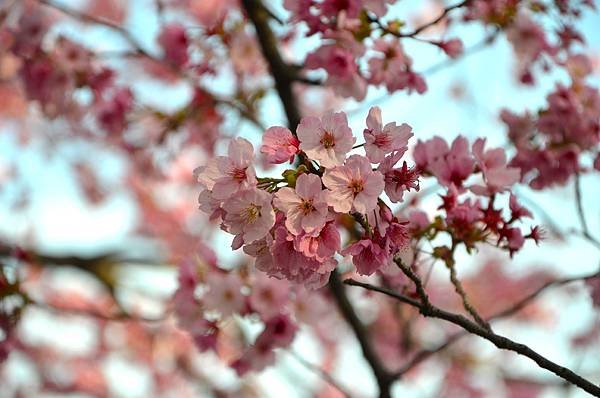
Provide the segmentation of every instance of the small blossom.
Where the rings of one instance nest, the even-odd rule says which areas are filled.
[[[437,43],[437,44],[444,52],[449,57],[453,59],[457,58],[462,54],[464,50],[462,41],[458,39],[452,39],[450,40]]]
[[[271,203],[271,195],[265,191],[253,188],[236,193],[232,198],[224,202],[223,208],[226,213],[223,222],[228,231],[233,234],[244,243],[251,243],[266,236],[275,222],[275,215]]]
[[[473,192],[480,195],[491,195],[508,190],[513,185],[520,180],[521,174],[519,168],[507,167],[506,162],[506,156],[505,151],[501,148],[497,148],[484,151],[485,139],[480,138],[473,143],[472,152],[479,167],[483,175],[486,186],[474,185],[470,187]]]
[[[294,242],[294,248],[299,252],[310,258],[315,258],[319,261],[322,262],[333,256],[336,252],[340,250],[341,240],[338,229],[333,222],[329,222],[317,233],[307,234],[309,233],[302,233],[295,237]]]
[[[252,292],[249,298],[250,305],[252,306],[252,309],[259,313],[263,319],[269,319],[279,314],[284,309],[289,297],[289,287],[286,282],[262,276],[255,280],[252,286]]]
[[[242,284],[239,277],[234,273],[230,273],[225,275],[214,273],[210,273],[207,277],[207,284],[210,290],[205,293],[202,300],[208,309],[219,311],[222,317],[227,317],[234,314],[243,312],[245,305],[245,299],[241,292]]]
[[[275,194],[274,203],[276,207],[285,212],[286,216],[285,224],[289,231],[296,235],[300,234],[303,231],[307,233],[317,232],[321,230],[325,224],[328,212],[327,195],[328,191],[322,190],[321,180],[318,176],[311,174],[302,174],[297,179],[295,189],[287,187],[281,189]]]
[[[366,121],[367,127],[364,131],[365,147],[366,155],[372,163],[379,163],[384,159],[385,155],[393,151],[399,152],[401,157],[408,148],[408,141],[413,135],[411,127],[405,123],[397,127],[394,121],[383,126],[381,116],[381,111],[379,107],[371,107]]]
[[[273,261],[272,268],[264,271],[269,275],[278,278],[304,284],[307,288],[314,289],[321,287],[327,283],[330,273],[335,267],[337,263],[332,257],[321,261],[314,257],[308,257],[294,248],[294,236],[288,233],[285,227],[280,226],[275,229],[275,240],[272,249]]]
[[[179,67],[183,66],[188,63],[189,59],[188,49],[189,43],[189,39],[183,26],[179,24],[171,24],[164,26],[162,31],[158,37],[158,42],[162,48],[165,54],[165,59],[172,64]]]
[[[380,268],[384,266],[390,261],[386,250],[370,239],[363,239],[354,243],[342,251],[341,255],[352,255],[352,261],[360,275],[371,275]]]
[[[384,175],[385,191],[389,198],[393,202],[402,202],[404,192],[413,189],[419,192],[419,175],[416,168],[409,168],[406,162],[403,162],[402,168],[393,168],[393,167],[401,157],[401,152],[395,152],[384,158],[377,169],[380,173]]]
[[[228,149],[228,156],[220,156],[215,159],[217,169],[219,170],[220,176],[214,180],[212,191],[213,195],[216,199],[226,199],[231,197],[231,195],[239,191],[256,185],[256,177],[254,168],[252,162],[254,158],[253,147],[250,142],[242,138],[236,138],[230,142]],[[212,176],[214,170],[213,166],[209,166],[200,173],[204,177],[208,172]]]
[[[371,169],[371,165],[367,158],[359,155],[353,155],[348,158],[343,166],[338,166],[332,169],[327,169],[323,178],[323,183],[331,192],[328,198],[330,207],[331,205],[336,212],[345,213],[352,211],[356,211],[363,214],[367,213],[374,209],[377,204],[377,199],[382,192],[384,187],[384,180],[382,174]]]
[[[346,114],[342,112],[336,113],[329,112],[320,118],[310,116],[302,118],[297,130],[298,137],[300,141],[300,149],[304,151],[310,158],[319,161],[323,167],[329,168],[343,163],[347,153],[351,150],[356,140],[352,135],[352,131],[348,125]]]
[[[415,161],[420,169],[428,171],[434,175],[442,185],[448,187],[453,184],[458,188],[462,189],[463,182],[473,173],[474,161],[469,150],[468,142],[465,137],[461,136],[457,137],[449,149],[445,140],[437,136],[424,142],[419,141],[415,147],[414,154]]]
[[[263,135],[263,143],[260,149],[260,152],[266,155],[268,162],[274,164],[280,164],[288,161],[292,163],[295,155],[299,149],[299,142],[297,138],[293,136],[290,130],[284,127],[273,126],[267,129]]]

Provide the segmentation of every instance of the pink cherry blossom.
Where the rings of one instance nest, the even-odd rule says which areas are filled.
[[[533,216],[530,211],[518,203],[517,197],[511,193],[509,200],[509,208],[511,212],[511,219],[518,220],[524,217],[532,218]]]
[[[428,89],[423,77],[412,70],[412,60],[404,51],[399,40],[390,40],[378,39],[374,41],[373,49],[383,54],[383,57],[375,56],[368,60],[370,76],[368,80],[371,84],[377,85],[384,84],[389,92],[393,92],[399,90],[407,89],[409,93],[416,90],[420,95]]]
[[[393,151],[399,152],[401,157],[408,148],[408,141],[413,135],[411,127],[405,123],[397,127],[395,122],[387,123],[384,127],[381,118],[381,111],[379,107],[372,107],[369,112],[366,122],[367,126],[363,133],[365,141],[365,151],[367,156],[372,163],[379,163],[384,159],[385,155]]]
[[[254,158],[254,150],[252,144],[248,141],[242,138],[236,138],[230,142],[228,149],[228,156],[220,156],[215,159],[216,166],[220,174],[218,178],[214,179],[214,183],[212,188],[213,196],[217,199],[226,199],[231,197],[231,195],[239,191],[256,185],[256,177],[254,167],[251,165]],[[209,178],[214,174],[214,167],[210,166],[199,173],[199,180]],[[204,175],[209,172],[209,176]]]
[[[269,319],[281,313],[284,309],[286,304],[289,300],[289,286],[287,282],[267,277],[263,274],[257,278],[252,285],[252,291],[250,295],[249,300],[252,309],[260,314],[263,319]]]
[[[473,143],[472,150],[476,163],[481,171],[486,185],[484,186],[478,185],[474,185],[470,187],[473,192],[480,195],[491,195],[508,190],[513,185],[521,179],[521,171],[517,168],[511,167],[507,167],[505,151],[501,148],[497,148],[484,151],[485,139],[479,138]]]
[[[261,153],[265,154],[269,163],[278,164],[288,161],[292,163],[295,155],[299,149],[299,142],[297,138],[293,136],[290,130],[284,127],[275,126],[267,129],[263,135],[263,143],[260,149]]]
[[[329,168],[343,163],[347,153],[351,150],[356,140],[352,135],[352,131],[348,125],[346,114],[342,112],[334,113],[330,112],[319,118],[310,116],[302,118],[297,130],[298,137],[300,141],[300,148],[312,159],[319,161],[323,167]]]
[[[340,250],[341,240],[338,229],[333,222],[329,222],[317,233],[313,232],[312,234],[302,233],[295,237],[294,242],[294,249],[306,256],[306,257],[315,258],[319,261],[322,262],[333,256],[336,252]]]
[[[226,213],[223,222],[228,231],[232,234],[237,235],[236,238],[241,239],[243,243],[251,243],[266,236],[275,222],[275,215],[271,203],[271,195],[265,191],[253,188],[241,191],[235,194],[223,204],[223,208]]]
[[[206,281],[209,287],[209,291],[204,294],[202,300],[208,310],[217,310],[223,317],[227,317],[233,314],[242,313],[245,307],[245,299],[241,292],[242,284],[239,277],[236,273],[232,272],[227,274],[222,274],[212,273],[208,274]]]
[[[340,12],[344,12],[347,17],[352,18],[357,18],[361,9],[361,0],[346,0],[342,1],[336,0],[325,0],[319,4],[319,8],[323,15],[330,17],[336,17]]]
[[[189,59],[188,49],[189,41],[185,28],[179,24],[175,23],[164,26],[162,31],[158,37],[158,42],[164,51],[166,60],[175,66],[181,67],[188,63]]]
[[[255,267],[259,270],[265,272],[273,267],[273,258],[271,252],[271,247],[273,243],[273,238],[270,234],[266,234],[265,238],[261,239],[249,244],[244,245],[243,250],[246,254],[255,258]]]
[[[335,267],[337,263],[333,258],[330,258],[320,261],[315,258],[308,257],[294,248],[294,236],[288,233],[285,227],[280,226],[275,229],[275,240],[272,249],[273,260],[271,269],[264,270],[269,275],[278,278],[304,284],[308,288],[314,289],[320,287],[327,283],[330,273]]]
[[[458,188],[462,189],[463,183],[473,172],[474,164],[474,160],[470,153],[467,139],[462,136],[457,137],[449,149],[445,140],[437,136],[424,142],[419,141],[415,147],[413,155],[417,165],[421,170],[425,170],[433,174],[441,184],[448,187],[453,184]]]
[[[419,174],[416,168],[409,168],[406,162],[403,162],[402,168],[393,168],[402,155],[402,152],[395,152],[390,155],[385,157],[377,169],[384,176],[385,188],[385,192],[392,202],[402,202],[404,192],[413,189],[419,192]]]
[[[370,239],[363,239],[352,244],[341,252],[342,255],[352,255],[352,260],[358,273],[362,275],[371,275],[380,268],[388,264],[389,260],[389,257],[386,250]]]
[[[588,279],[586,283],[587,285],[591,290],[591,294],[592,302],[594,306],[600,308],[600,277],[596,277],[594,278]]]
[[[458,39],[449,39],[451,40],[444,41],[437,43],[438,45],[444,52],[449,57],[454,59],[457,58],[462,54],[464,50],[462,41]]]
[[[328,198],[330,207],[331,205],[336,212],[347,213],[352,210],[360,213],[365,214],[374,209],[377,204],[377,200],[384,188],[384,182],[383,175],[377,171],[372,171],[370,161],[363,156],[357,155],[353,155],[348,158],[343,166],[338,166],[332,169],[327,169],[323,177],[323,183],[331,192]]]
[[[352,35],[347,31],[340,31],[333,34],[326,35],[327,38],[334,40],[334,44],[325,44],[306,56],[305,65],[307,69],[316,69],[323,68],[328,72],[326,83],[327,86],[331,86],[336,93],[345,97],[353,97],[357,100],[362,100],[366,94],[367,87],[367,83],[360,73],[356,58],[364,53],[364,46],[354,40]]]
[[[328,190],[322,190],[321,180],[318,176],[311,174],[302,174],[297,179],[295,189],[287,187],[281,189],[275,194],[274,205],[286,214],[286,219],[285,224],[289,231],[296,235],[302,232],[311,233],[320,231],[325,224],[328,211],[327,194]]]

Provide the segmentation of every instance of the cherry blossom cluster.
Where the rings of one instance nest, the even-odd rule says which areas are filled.
[[[600,96],[597,89],[586,84],[584,80],[592,71],[590,59],[583,55],[574,55],[567,60],[566,67],[572,79],[571,85],[558,84],[553,92],[547,96],[547,106],[541,109],[535,114],[528,112],[519,115],[505,109],[501,115],[502,120],[508,127],[508,136],[517,151],[510,164],[522,169],[524,177],[533,189],[541,189],[553,185],[564,185],[574,174],[587,171],[590,167],[585,164],[585,155],[590,155],[593,159],[593,167],[600,171]]]
[[[305,1],[285,1],[284,5],[292,14],[291,20],[295,22],[305,22],[309,29],[306,35],[322,34],[323,44],[307,56],[304,64],[308,70],[323,69],[327,72],[326,85],[330,87],[339,95],[360,100],[364,98],[368,85],[383,86],[389,91],[405,90],[424,93],[428,87],[421,75],[413,70],[413,59],[405,52],[399,39],[392,34],[399,34],[400,21],[394,21],[384,26],[379,19],[387,14],[387,6],[396,0],[356,0],[344,1],[326,0],[319,2],[311,0]],[[452,57],[456,57],[462,53],[462,42],[457,39],[439,41],[430,41]],[[367,70],[361,70],[360,65],[363,60],[368,66]]]
[[[275,362],[275,349],[288,347],[294,338],[300,322],[315,327],[322,318],[323,304],[324,298],[299,286],[293,286],[260,273],[253,275],[242,270],[223,271],[212,264],[200,263],[196,261],[186,260],[179,264],[179,286],[174,296],[174,304],[180,327],[189,332],[200,351],[212,351],[217,353],[227,334],[227,322],[235,322],[233,316],[259,319],[265,327],[252,343],[243,348],[229,361],[229,365],[240,375],[265,368]]]
[[[393,266],[395,255],[410,246],[409,222],[396,217],[381,196],[384,192],[391,203],[402,202],[405,191],[418,191],[420,177],[433,176],[448,192],[442,196],[445,216],[435,223],[423,222],[415,235],[421,238],[425,232],[431,237],[442,231],[448,232],[456,243],[464,243],[470,250],[479,242],[493,243],[513,253],[522,247],[525,236],[513,223],[530,214],[511,195],[509,219],[504,219],[501,210],[494,207],[496,195],[507,191],[520,180],[520,169],[508,166],[503,149],[485,149],[485,139],[477,139],[470,148],[465,137],[458,137],[450,146],[440,137],[418,142],[414,149],[415,166],[411,167],[406,161],[399,163],[407,151],[413,128],[406,124],[383,123],[380,109],[374,106],[369,112],[363,133],[364,143],[357,146],[345,114],[329,112],[321,117],[307,116],[302,119],[294,134],[284,127],[271,127],[265,133],[261,151],[271,163],[293,162],[297,158],[301,164],[295,169],[286,170],[280,178],[258,178],[253,165],[254,155],[252,144],[242,138],[231,140],[227,156],[220,156],[194,171],[203,189],[199,197],[200,209],[209,214],[211,219],[220,223],[222,229],[234,235],[232,246],[256,258],[256,268],[270,276],[303,284],[312,289],[325,285],[338,262],[336,254],[351,257],[358,274],[369,275]],[[342,249],[339,227],[340,217],[351,217],[355,222],[357,239]],[[525,237],[539,240],[539,232],[535,230]],[[365,156],[354,152],[358,147],[364,147]]]
[[[412,31],[406,31],[404,21],[388,18],[387,6],[396,0],[351,0],[347,1],[327,0],[306,0],[302,1],[285,1],[284,6],[292,13],[291,22],[304,22],[308,27],[307,37],[320,33],[323,43],[307,56],[304,63],[305,68],[309,70],[324,69],[327,73],[325,83],[339,95],[363,100],[368,86],[383,86],[390,92],[405,90],[422,94],[428,89],[422,74],[414,71],[412,58],[404,50],[401,39],[412,39],[438,47],[450,58],[459,57],[464,52],[462,40],[455,38],[433,39],[429,33],[421,33],[429,26],[425,24]],[[583,42],[583,38],[573,26],[572,21],[579,18],[583,7],[595,8],[593,2],[558,2],[549,6],[533,0],[528,8],[518,1],[495,0],[491,1],[466,1],[444,10],[448,26],[454,21],[449,12],[454,8],[464,8],[463,21],[478,21],[489,28],[504,30],[509,41],[513,47],[518,60],[517,73],[520,81],[525,84],[534,84],[533,68],[539,66],[544,71],[549,71],[551,64],[559,63],[559,55],[563,52],[568,53],[574,43]],[[556,39],[554,44],[535,16],[546,17],[554,14],[560,15],[562,23],[555,33]]]
[[[573,23],[580,18],[585,8],[595,9],[595,3],[589,0],[575,1],[560,1],[545,3],[537,1],[507,0],[476,0],[466,2],[466,11],[462,18],[466,21],[477,20],[489,27],[500,28],[505,31],[506,37],[511,44],[517,59],[516,71],[519,82],[532,86],[535,82],[535,69],[545,72],[551,71],[552,65],[562,66],[562,60],[570,54],[575,43],[583,43],[584,39]],[[560,18],[561,22],[556,28],[546,28],[544,18]]]

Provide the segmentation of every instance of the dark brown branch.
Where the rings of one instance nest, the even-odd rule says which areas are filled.
[[[503,310],[491,316],[486,318],[488,322],[508,317],[523,309],[542,293],[549,288],[555,286],[560,286],[579,281],[583,281],[595,278],[600,277],[600,271],[594,273],[575,277],[565,278],[547,282],[542,285],[537,289]],[[433,348],[428,349],[424,349],[416,353],[411,360],[401,367],[394,375],[399,378],[420,363],[435,354],[444,350],[462,337],[469,335],[467,331],[461,331],[451,336],[444,342]]]
[[[293,89],[292,85],[294,72],[292,67],[285,63],[279,51],[277,41],[273,32],[269,26],[269,13],[259,0],[242,0],[242,5],[255,28],[257,37],[264,57],[268,64],[275,83],[275,87],[281,99],[287,117],[290,130],[295,131],[296,127],[300,121],[300,114],[296,99],[293,93]]]
[[[579,387],[589,393],[600,398],[600,387],[570,370],[544,357],[524,344],[519,343],[497,334],[482,327],[476,323],[461,315],[449,312],[432,305],[428,307],[416,300],[388,289],[349,279],[345,281],[346,284],[359,287],[384,294],[419,309],[423,315],[444,320],[459,326],[470,333],[475,334],[493,343],[496,347],[514,352],[529,358],[538,364],[540,367],[548,370],[567,381]]]
[[[377,355],[370,341],[367,329],[357,315],[345,292],[345,288],[337,271],[333,271],[329,280],[329,289],[336,301],[339,309],[347,323],[350,325],[361,347],[364,357],[370,365],[376,378],[380,391],[380,398],[390,397],[390,387],[393,380],[391,373],[386,370]]]
[[[491,331],[491,326],[481,317],[477,311],[470,302],[468,298],[467,294],[462,285],[462,284],[457,275],[454,263],[446,263],[447,266],[450,272],[450,280],[454,287],[456,292],[461,298],[463,306],[465,309],[473,318],[479,325]]]
[[[395,36],[399,38],[416,38],[417,35],[427,29],[437,24],[447,17],[450,12],[454,10],[462,7],[468,4],[470,0],[463,0],[461,2],[451,6],[446,7],[438,17],[433,20],[426,23],[416,28],[412,31],[404,33],[392,30],[383,25],[379,19],[375,18],[371,18],[371,21],[376,23],[384,32]]]

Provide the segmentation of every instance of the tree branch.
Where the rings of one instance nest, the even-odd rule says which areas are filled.
[[[390,397],[390,387],[393,380],[391,373],[387,371],[381,362],[371,344],[367,330],[357,315],[345,292],[345,289],[338,272],[334,271],[331,275],[329,281],[329,288],[336,301],[341,312],[344,318],[351,327],[361,347],[364,357],[370,365],[376,378],[380,391],[380,398]]]
[[[600,271],[580,276],[560,279],[547,282],[542,285],[534,291],[503,310],[491,316],[486,318],[488,322],[508,317],[518,312],[529,304],[542,293],[549,288],[555,286],[560,286],[579,281],[585,281],[594,278],[600,277]],[[461,331],[449,337],[446,341],[431,349],[424,349],[418,352],[393,375],[396,377],[400,377],[420,363],[435,354],[444,350],[462,337],[469,335],[467,331]]]
[[[582,201],[582,197],[580,177],[579,173],[576,173],[575,180],[575,189],[576,205],[578,217],[582,228],[581,235],[597,247],[600,248],[600,242],[592,236],[589,230],[583,207]]]
[[[348,279],[344,283],[384,294],[419,309],[422,314],[429,317],[441,319],[459,326],[471,333],[479,336],[493,343],[496,347],[514,352],[529,358],[538,364],[542,368],[546,369],[558,376],[595,396],[600,397],[600,387],[570,370],[544,357],[524,344],[519,343],[497,334],[482,327],[476,323],[461,315],[449,312],[435,306],[431,305],[427,309],[423,304],[416,300],[388,289]]]

